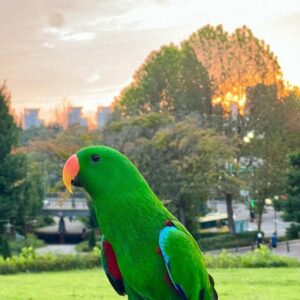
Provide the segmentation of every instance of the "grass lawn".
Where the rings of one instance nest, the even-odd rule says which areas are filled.
[[[103,272],[100,269],[94,270],[44,273],[32,274],[0,275],[0,300],[7,300],[80,300],[107,299],[107,300],[126,299],[117,295],[111,287]],[[234,299],[239,300],[296,300],[300,300],[300,268],[269,268],[267,269],[213,269],[209,272],[214,276],[220,300],[230,300]]]

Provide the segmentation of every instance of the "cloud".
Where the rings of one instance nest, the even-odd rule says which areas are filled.
[[[51,49],[55,48],[54,47],[53,45],[48,43],[49,42],[44,42],[43,45],[43,47]]]
[[[90,76],[86,78],[86,82],[91,83],[97,82],[101,77],[100,72],[97,72],[95,73]]]
[[[92,40],[96,37],[96,33],[94,32],[79,32],[75,33],[67,34],[60,36],[61,40],[66,41],[88,41]]]
[[[90,41],[94,39],[96,37],[97,33],[95,32],[83,31],[75,32],[69,29],[65,28],[63,29],[51,27],[46,27],[48,28],[44,28],[43,31],[46,34],[51,34],[58,37],[60,40],[65,41],[76,41],[74,42],[81,41]]]

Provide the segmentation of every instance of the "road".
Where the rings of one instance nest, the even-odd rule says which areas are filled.
[[[249,217],[249,207],[242,203],[234,202],[233,205],[234,217],[238,219],[245,219],[249,220],[248,227],[248,231],[253,231],[257,230],[257,222],[250,222]],[[265,234],[265,236],[271,236],[275,230],[274,211],[273,207],[266,207],[265,212],[263,215],[263,220],[261,229]],[[290,222],[284,222],[281,217],[282,213],[277,211],[277,232],[278,236],[284,236],[286,229],[290,224]],[[221,201],[210,201],[209,206],[217,210],[217,212],[223,213],[227,213],[225,201]]]

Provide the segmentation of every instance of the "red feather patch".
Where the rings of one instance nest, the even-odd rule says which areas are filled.
[[[107,264],[107,270],[110,275],[114,277],[114,279],[119,280],[123,279],[122,278],[122,276],[120,270],[118,266],[117,260],[113,249],[111,245],[108,241],[105,240],[103,244],[103,248],[104,254],[106,258]]]
[[[164,225],[167,226],[174,226],[173,222],[170,220],[166,220],[168,221],[165,221]]]
[[[159,246],[157,246],[156,251],[156,253],[160,256],[162,256],[162,254],[161,250]]]

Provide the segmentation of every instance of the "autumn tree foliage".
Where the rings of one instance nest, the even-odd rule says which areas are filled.
[[[255,37],[250,29],[245,26],[237,29],[231,34],[225,31],[221,25],[216,27],[207,25],[191,35],[188,41],[192,48],[193,48],[198,59],[207,70],[213,86],[213,100],[214,104],[221,104],[227,114],[230,111],[232,104],[237,105],[241,114],[243,115],[246,101],[246,88],[254,86],[258,84],[271,85],[276,85],[279,92],[283,90],[282,72],[276,57],[265,42]]]

